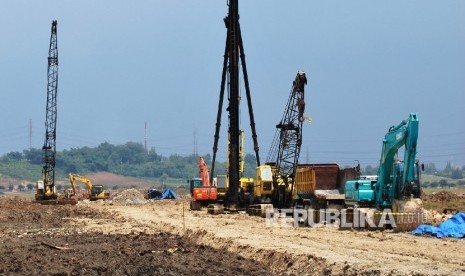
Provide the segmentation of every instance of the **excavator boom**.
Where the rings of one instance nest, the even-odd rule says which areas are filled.
[[[203,186],[210,186],[210,179],[207,165],[202,157],[199,157],[199,165],[198,163],[199,169],[199,175],[202,180],[203,184]]]
[[[408,120],[404,120],[398,125],[390,128],[383,141],[380,164],[378,172],[378,180],[376,184],[376,203],[379,208],[390,208],[392,205],[392,200],[410,196],[412,189],[408,188],[414,183],[417,182],[415,170],[420,169],[415,164],[416,151],[417,145],[419,122],[418,117],[416,113],[411,113]],[[403,164],[396,162],[395,157],[399,150],[403,146],[405,146],[404,156],[404,160]],[[419,182],[418,186],[415,190],[414,197],[419,197]]]

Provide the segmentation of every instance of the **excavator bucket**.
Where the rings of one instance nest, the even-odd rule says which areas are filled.
[[[382,211],[371,208],[359,208],[355,209],[351,208],[342,210],[342,218],[340,229],[344,230],[355,229],[380,230],[391,229],[395,232],[400,232],[411,231],[417,228],[421,224],[425,223],[427,220],[425,213],[421,206],[421,202],[418,198],[407,202],[398,202],[396,206],[393,205],[393,209],[386,209]]]
[[[395,200],[393,203],[393,215],[395,219],[396,225],[393,229],[396,232],[412,231],[412,230],[416,229],[419,225],[427,222],[426,214],[423,208],[423,204],[420,198],[414,198],[407,200]]]

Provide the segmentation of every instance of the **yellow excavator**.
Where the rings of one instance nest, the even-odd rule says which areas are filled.
[[[93,185],[91,181],[87,177],[76,174],[71,174],[70,172],[69,177],[69,178],[72,188],[72,194],[67,195],[70,197],[76,196],[77,187],[76,185],[76,181],[83,183],[86,187],[88,191],[88,195],[84,197],[87,198],[92,201],[98,200],[101,199],[108,199],[110,195],[109,192],[105,192],[103,185]]]

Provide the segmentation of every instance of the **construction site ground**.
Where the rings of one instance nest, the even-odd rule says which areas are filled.
[[[244,213],[210,216],[205,210],[189,211],[189,199],[150,201],[132,197],[138,197],[136,191],[106,202],[81,202],[76,205],[41,205],[28,200],[0,198],[0,275],[214,275],[461,275],[465,275],[465,239],[443,239],[415,236],[408,233],[395,233],[388,231],[367,231],[341,230],[330,227],[316,228],[305,227],[293,228],[267,227],[263,218],[251,216]]]

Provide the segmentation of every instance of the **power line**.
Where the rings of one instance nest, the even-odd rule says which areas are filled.
[[[146,152],[147,153],[148,153],[147,138],[147,121],[145,121],[145,125],[144,132],[145,130],[144,137],[144,148]]]
[[[29,119],[29,148],[31,151],[32,147],[32,119]]]
[[[194,155],[198,156],[197,140],[197,129],[195,128],[193,133],[194,137]]]

